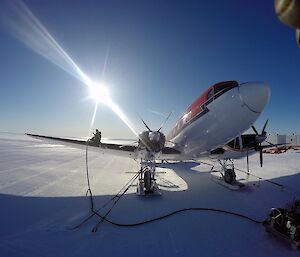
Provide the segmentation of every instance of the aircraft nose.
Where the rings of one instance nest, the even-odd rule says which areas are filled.
[[[254,112],[258,113],[262,112],[267,103],[268,103],[270,95],[270,88],[266,83],[260,82],[249,82],[241,84],[240,83],[239,91],[240,97],[242,101],[248,108],[250,110]]]

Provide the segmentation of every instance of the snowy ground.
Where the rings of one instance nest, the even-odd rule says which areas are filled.
[[[138,227],[117,227],[105,222],[101,224],[97,233],[90,232],[99,219],[95,217],[76,230],[70,230],[89,214],[89,200],[85,195],[87,188],[85,170],[85,152],[81,150],[47,144],[23,135],[0,133],[0,256],[36,256],[40,257],[65,256],[181,256],[299,256],[299,251],[292,250],[290,246],[267,234],[262,226],[240,218],[219,213],[199,212],[184,212],[157,222]],[[165,164],[159,168],[158,181],[162,190],[162,197],[139,197],[134,194],[135,188],[131,188],[110,213],[108,218],[119,223],[133,223],[160,216],[177,209],[193,207],[203,207],[218,208],[241,213],[263,221],[271,207],[279,207],[296,197],[300,197],[300,152],[294,151],[279,155],[264,155],[264,168],[258,167],[258,155],[251,156],[251,172],[262,179],[252,176],[248,178],[250,186],[244,191],[231,191],[212,181],[209,172],[211,166],[192,162],[172,164]],[[96,208],[101,206],[116,193],[134,174],[137,169],[137,163],[133,160],[105,155],[98,155],[92,152],[88,155],[92,189],[95,199]],[[236,161],[236,167],[245,170],[246,160]],[[244,173],[237,173],[239,179],[248,179]],[[276,185],[269,182],[279,183],[283,186]]]

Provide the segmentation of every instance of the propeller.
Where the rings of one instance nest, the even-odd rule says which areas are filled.
[[[158,130],[152,130],[143,119],[140,115],[138,115],[141,120],[148,131],[144,131],[144,132],[140,134],[139,139],[140,140],[142,141],[143,145],[145,145],[149,151],[153,151],[156,152],[161,151],[165,144],[165,136],[161,131],[161,130],[168,120],[172,113],[171,111],[163,122]]]
[[[265,123],[261,132],[261,134],[259,134],[255,127],[252,124],[252,128],[256,135],[255,141],[258,145],[254,148],[260,153],[260,165],[262,168],[263,164],[263,151],[262,142],[264,142],[267,137],[266,127],[268,123],[268,118]],[[267,143],[269,143],[268,141]]]
[[[157,131],[158,132],[160,132],[163,127],[166,123],[170,117],[172,113],[171,111],[166,118],[162,123],[160,127]],[[152,131],[150,128],[140,115],[138,115],[141,120],[145,126],[148,130],[149,132],[153,132]]]

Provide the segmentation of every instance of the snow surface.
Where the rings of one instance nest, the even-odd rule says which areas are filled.
[[[137,227],[119,227],[103,222],[96,233],[90,232],[98,220],[96,216],[76,230],[70,230],[89,214],[89,200],[85,195],[87,188],[84,151],[63,146],[51,145],[24,135],[0,133],[0,256],[15,256],[19,257],[34,256],[42,257],[61,256],[180,256],[299,256],[300,252],[294,250],[287,244],[266,233],[262,226],[240,218],[219,213],[205,212],[189,212],[181,213],[163,220]],[[135,188],[131,187],[124,197],[119,201],[107,218],[120,223],[133,223],[160,216],[177,209],[193,207],[204,207],[217,208],[241,213],[258,220],[265,220],[270,208],[282,206],[300,195],[300,151],[293,151],[278,155],[264,155],[264,167],[260,169],[257,154],[250,158],[251,173],[263,179],[252,176],[248,177],[249,185],[247,189],[240,191],[232,191],[212,181],[209,165],[192,162],[164,164],[158,168],[158,183],[162,190],[162,196],[150,197],[140,197],[135,194]],[[115,194],[134,174],[139,167],[134,160],[89,152],[89,163],[92,191],[94,195],[96,208],[101,206]],[[237,168],[246,170],[246,160],[242,159],[235,162]],[[244,173],[237,172],[237,177],[246,181],[247,177]],[[276,185],[269,182],[276,182],[283,186]]]

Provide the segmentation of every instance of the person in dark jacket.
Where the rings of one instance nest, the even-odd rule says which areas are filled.
[[[98,146],[98,148],[101,144],[101,136],[102,136],[100,131],[97,129],[96,130],[93,134],[94,135],[90,141],[90,145],[94,146]]]

